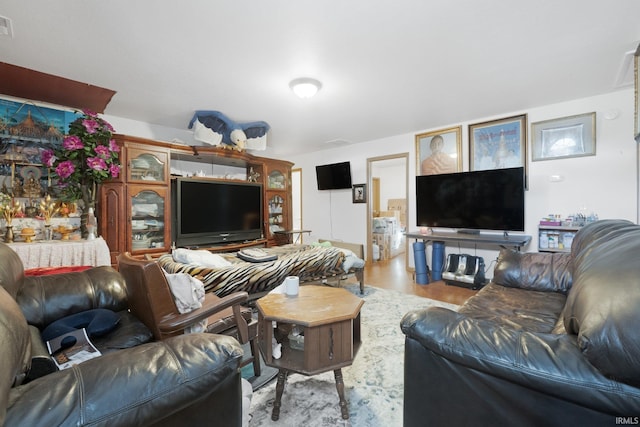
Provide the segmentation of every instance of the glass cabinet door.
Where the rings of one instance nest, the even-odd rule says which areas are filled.
[[[129,181],[158,182],[163,182],[167,179],[166,174],[167,154],[163,152],[156,152],[134,149],[128,149],[129,160]]]
[[[167,248],[165,228],[166,212],[167,203],[166,196],[167,194],[166,189],[149,189],[148,188],[140,191],[134,191],[130,199],[131,207],[131,251],[140,251]]]
[[[267,183],[267,187],[270,189],[282,189],[282,190],[286,189],[286,176],[282,172],[278,170],[273,170],[275,171],[270,172],[268,176]]]
[[[283,213],[285,200],[281,195],[273,195],[268,198],[269,227],[269,231],[272,236],[276,231],[281,231],[286,230],[285,216],[284,218]]]

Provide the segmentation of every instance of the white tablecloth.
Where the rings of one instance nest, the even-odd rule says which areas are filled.
[[[94,266],[111,265],[110,254],[109,248],[103,238],[99,237],[94,240],[62,241],[63,240],[41,241],[37,241],[30,243],[10,243],[9,246],[18,254],[22,261],[25,269],[45,267],[72,266]]]

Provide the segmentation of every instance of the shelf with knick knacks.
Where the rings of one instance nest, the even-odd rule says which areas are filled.
[[[80,225],[80,213],[71,205],[71,209],[63,203],[64,214],[58,216],[61,209],[59,202],[54,201],[48,196],[35,199],[33,198],[26,199],[18,197],[12,198],[4,193],[0,193],[0,210],[2,214],[0,224],[3,240],[8,243],[15,242],[21,242],[30,243],[34,241],[59,239],[64,240],[73,240],[80,239],[79,229]]]

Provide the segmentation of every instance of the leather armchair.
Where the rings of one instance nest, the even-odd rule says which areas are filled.
[[[221,425],[240,425],[242,418],[241,382],[239,366],[244,351],[233,337],[209,334],[190,334],[115,351],[126,339],[120,341],[107,338],[103,347],[105,354],[72,367],[27,381],[33,365],[33,359],[42,343],[38,343],[38,328],[60,315],[66,315],[82,307],[111,307],[126,312],[126,290],[118,273],[107,267],[92,269],[87,272],[25,279],[23,265],[18,256],[6,244],[0,243],[0,379],[0,426],[113,426],[150,425],[174,426],[210,424],[213,413]]]

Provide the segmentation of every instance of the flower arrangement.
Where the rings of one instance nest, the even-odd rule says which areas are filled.
[[[83,110],[83,115],[72,122],[68,133],[60,146],[42,151],[42,163],[52,169],[51,175],[55,180],[57,177],[57,185],[60,190],[60,198],[67,201],[84,200],[84,212],[95,205],[97,185],[107,179],[118,177],[121,169],[119,158],[119,148],[112,136],[114,129],[110,124],[95,113],[88,110]]]
[[[13,218],[20,214],[22,209],[20,204],[17,200],[12,203],[10,202],[3,202],[0,206],[0,211],[3,218],[7,226],[11,226]]]
[[[41,214],[44,219],[46,225],[50,225],[51,219],[60,209],[60,207],[56,207],[56,203],[51,201],[50,195],[48,195],[40,201],[39,209]]]

